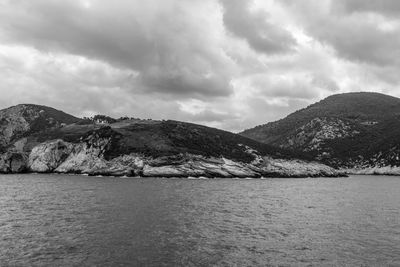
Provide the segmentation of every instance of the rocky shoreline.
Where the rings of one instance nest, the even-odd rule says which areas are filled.
[[[106,160],[104,155],[109,139],[101,138],[92,142],[70,143],[59,139],[42,143],[34,147],[29,153],[19,152],[8,152],[0,156],[0,173],[21,173],[25,172],[38,173],[66,173],[111,176],[144,177],[187,177],[230,178],[293,177],[299,178],[310,177],[344,177],[345,173],[316,162],[308,162],[300,160],[276,159],[269,157],[256,155],[255,160],[250,163],[246,163],[235,161],[221,157],[208,157],[186,153],[174,155],[157,157],[145,156],[141,154],[133,153]]]
[[[190,123],[168,120],[146,120],[124,117],[115,119],[102,115],[81,119],[50,107],[28,104],[20,104],[0,111],[0,173],[61,173],[112,176],[143,177],[213,177],[236,178],[286,177],[345,177],[352,174],[371,175],[400,175],[399,146],[391,145],[388,153],[380,151],[363,156],[365,151],[353,159],[345,157],[332,157],[333,149],[322,149],[321,145],[347,136],[354,137],[356,133],[343,121],[336,118],[315,118],[307,125],[299,128],[304,134],[297,135],[301,144],[311,144],[299,150],[282,148],[258,142],[240,135],[217,129]],[[344,146],[343,140],[334,143]],[[284,143],[295,144],[289,140],[285,139]]]
[[[398,166],[374,166],[374,167],[354,168],[344,169],[340,170],[350,175],[379,175],[396,176],[400,176],[400,167]]]

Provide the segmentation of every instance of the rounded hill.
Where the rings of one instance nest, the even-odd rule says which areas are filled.
[[[282,136],[286,136],[292,131],[300,127],[316,118],[335,118],[360,123],[374,123],[382,121],[395,116],[400,115],[400,99],[398,98],[378,93],[364,92],[348,93],[332,95],[322,100],[303,109],[297,111],[280,120],[262,125],[244,131],[240,134],[264,143],[275,143],[279,142]]]

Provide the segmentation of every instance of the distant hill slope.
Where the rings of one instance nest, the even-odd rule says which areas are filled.
[[[376,93],[345,93],[331,96],[306,108],[295,112],[283,119],[253,128],[239,134],[264,143],[283,148],[303,151],[315,158],[335,167],[376,166],[399,166],[398,153],[400,149],[400,99],[382,94]]]
[[[48,129],[61,126],[61,125],[74,123],[80,121],[80,119],[56,109],[44,106],[28,104],[21,104],[0,110],[0,151],[5,149],[9,144],[18,139],[25,136]]]
[[[297,156],[282,149],[267,145],[233,133],[204,126],[176,121],[165,121],[130,119],[117,120],[109,118],[98,123],[97,117],[106,117],[99,115],[90,120],[83,120],[50,107],[27,104],[21,104],[0,111],[0,137],[4,148],[15,146],[25,151],[29,152],[31,148],[38,144],[49,140],[60,139],[70,142],[77,143],[87,136],[95,132],[101,135],[112,136],[112,143],[109,148],[106,155],[111,158],[130,153],[143,153],[149,155],[169,155],[181,153],[191,153],[208,156],[222,156],[232,159],[250,162],[254,157],[246,152],[246,146],[252,147],[264,155],[276,156],[288,158]]]
[[[280,120],[262,125],[243,131],[241,135],[266,143],[279,144],[283,137],[296,128],[300,127],[309,122],[313,119],[326,117],[335,118],[357,122],[381,121],[387,118],[400,114],[400,99],[387,95],[376,93],[346,93],[344,94],[332,95],[322,100],[303,109],[297,111]]]

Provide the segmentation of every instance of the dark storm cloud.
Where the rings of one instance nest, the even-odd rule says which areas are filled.
[[[145,90],[149,92],[157,91],[158,92],[166,92],[179,95],[198,95],[198,97],[205,96],[212,96],[216,97],[229,95],[231,93],[231,89],[226,80],[225,77],[217,76],[206,77],[193,73],[171,72],[168,68],[155,71],[147,72],[139,76],[140,81],[141,81],[148,86]]]
[[[110,6],[98,5],[95,11],[86,9],[79,1],[49,1],[39,0],[37,1],[15,1],[0,11],[2,23],[12,41],[31,44],[40,50],[55,51],[66,51],[71,53],[105,60],[121,66],[138,68],[143,67],[151,62],[153,44],[150,38],[146,38],[143,30],[135,18],[128,18],[126,12],[116,14]]]
[[[251,47],[257,51],[264,53],[277,53],[286,52],[292,49],[296,42],[290,33],[278,25],[268,22],[268,13],[264,11],[251,11],[250,8],[252,1],[234,0],[220,0],[224,8],[224,15],[223,20],[225,25],[228,30],[237,36],[246,40]]]
[[[88,116],[99,113],[117,117],[126,115],[135,117],[191,121],[229,130],[237,131],[284,117],[289,113],[331,94],[358,90],[377,91],[399,96],[400,75],[399,1],[337,0],[118,0],[111,1],[96,0],[0,0],[0,101],[0,108],[19,103],[34,103],[52,106],[79,116]]]
[[[128,1],[120,0],[111,2],[93,1],[39,1],[19,1],[11,2],[4,9],[0,10],[0,20],[6,31],[9,41],[30,44],[42,51],[49,51],[66,52],[102,60],[120,68],[127,68],[138,72],[145,87],[149,88],[153,91],[170,94],[179,93],[213,96],[228,95],[232,92],[229,85],[229,75],[226,70],[227,61],[214,49],[212,41],[207,36],[205,30],[192,23],[193,18],[187,12],[185,5],[172,1],[157,2],[151,1],[147,4],[141,5],[142,9],[137,9],[138,1]],[[172,12],[175,16],[171,17]]]

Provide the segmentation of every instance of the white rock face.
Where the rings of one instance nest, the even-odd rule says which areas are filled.
[[[74,144],[70,154],[55,170],[55,172],[65,173],[69,172],[78,173],[85,173],[92,174],[111,168],[110,163],[105,159],[103,154],[106,148],[110,141],[110,138],[97,138],[91,142],[87,143],[85,142],[77,144]]]
[[[183,169],[183,167],[179,168],[175,166],[161,166],[153,167],[146,164],[143,169],[143,175],[146,177],[179,177],[184,176],[187,174],[186,173]]]
[[[247,177],[256,177],[261,175],[257,172],[253,171],[251,167],[251,164],[246,164],[238,162],[223,158],[224,162],[222,166],[222,170],[227,172],[228,173],[233,177],[238,177],[242,178]]]
[[[347,169],[343,169],[341,170],[349,174],[364,175],[400,175],[400,167],[396,166],[386,166],[380,167],[376,166],[376,167],[356,168]]]
[[[297,160],[274,159],[269,157],[263,157],[253,150],[248,152],[252,154],[256,154],[256,160],[250,163],[239,162],[224,158],[206,157],[198,155],[186,154],[155,158],[137,154],[123,155],[107,161],[104,157],[104,152],[110,141],[108,138],[99,138],[92,142],[83,142],[76,144],[66,142],[62,140],[56,140],[43,143],[33,148],[28,160],[28,167],[30,171],[39,172],[78,173],[93,175],[100,175],[158,177],[224,177],[228,178],[237,177],[305,177],[328,176],[336,177],[342,174],[334,169],[322,164]]]
[[[308,123],[296,130],[295,134],[287,138],[284,144],[281,145],[281,147],[296,147],[301,148],[305,151],[318,150],[323,142],[327,140],[338,138],[342,138],[355,135],[359,133],[353,129],[348,123],[341,120],[337,118],[327,118],[323,117],[321,118],[316,118],[312,120]]]
[[[39,145],[33,148],[29,156],[28,165],[29,169],[35,172],[51,172],[59,166],[68,157],[72,150],[74,146],[73,145],[62,140],[56,140],[54,141],[46,142]]]
[[[326,165],[320,163],[314,162],[307,162],[299,160],[292,160],[274,159],[266,157],[264,162],[265,166],[262,168],[267,172],[277,173],[283,176],[301,176],[305,175],[313,177],[316,176],[335,176],[338,172],[334,169]]]
[[[264,176],[273,177],[305,177],[328,176],[336,176],[341,175],[336,170],[320,163],[312,162],[306,162],[298,160],[291,160],[275,159],[264,157],[262,163],[258,165],[248,164],[240,162],[236,162],[228,159],[222,158],[222,161],[217,159],[207,159],[200,156],[186,155],[186,157],[193,158],[192,160],[182,164],[177,165],[157,166],[153,166],[145,164],[143,171],[143,175],[147,177],[154,176],[164,176],[169,177],[173,176],[182,177],[200,177],[204,176],[211,177],[227,177],[225,178],[239,177],[243,178],[248,177],[260,177]]]

